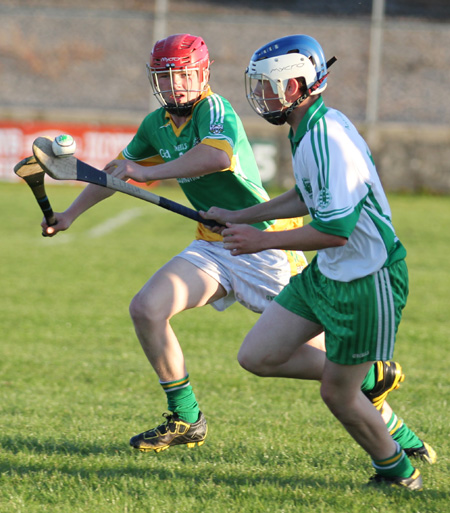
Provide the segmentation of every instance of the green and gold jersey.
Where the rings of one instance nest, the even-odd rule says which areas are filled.
[[[154,165],[175,160],[198,144],[206,144],[224,151],[228,154],[231,164],[229,169],[203,176],[177,179],[180,185],[194,209],[207,211],[212,206],[234,210],[242,209],[268,200],[269,197],[263,186],[253,152],[240,119],[228,101],[224,98],[207,90],[195,105],[191,114],[183,125],[177,128],[169,115],[162,107],[151,113],[144,119],[132,141],[122,152],[121,157],[138,162],[142,165]],[[208,240],[222,240],[222,237],[207,230],[203,225],[198,224],[196,238]],[[274,220],[255,224],[257,228],[264,230],[275,224]]]

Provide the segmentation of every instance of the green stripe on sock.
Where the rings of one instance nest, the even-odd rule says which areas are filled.
[[[392,412],[390,419],[387,423],[386,426],[391,436],[395,436],[394,435],[398,429],[400,429],[403,424],[402,420],[398,418],[394,412]]]
[[[389,458],[382,460],[373,460],[372,464],[378,474],[386,476],[404,477],[406,478],[411,476],[414,471],[414,468],[403,450],[398,443],[396,443],[397,449],[395,453]]]
[[[387,422],[387,427],[392,437],[403,449],[416,448],[420,448],[423,444],[419,437],[400,419],[393,412],[392,415],[388,423]]]
[[[169,391],[177,389],[186,387],[190,385],[189,379],[189,375],[186,375],[185,377],[179,380],[172,381],[168,382],[164,382],[160,381],[160,383],[163,388],[166,392]]]

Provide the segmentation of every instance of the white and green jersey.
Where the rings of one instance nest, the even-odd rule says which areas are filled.
[[[346,237],[348,241],[345,246],[319,250],[317,258],[320,272],[330,279],[346,282],[366,276],[405,257],[406,252],[396,235],[391,220],[391,211],[380,181],[370,152],[365,142],[351,122],[340,112],[334,109],[327,109],[321,97],[310,108],[301,122],[294,137],[292,129],[289,135],[293,154],[293,166],[297,190],[302,200],[306,205],[312,218],[311,226],[322,232]]]
[[[184,124],[178,128],[163,107],[151,113],[144,119],[132,141],[122,152],[121,157],[138,162],[143,165],[153,165],[175,160],[198,144],[206,144],[224,151],[228,154],[231,162],[230,169],[198,177],[177,179],[188,199],[195,209],[206,211],[213,206],[234,210],[242,209],[268,200],[269,196],[263,187],[253,152],[240,119],[226,99],[208,90],[195,105],[192,113]],[[199,223],[196,237],[208,240],[222,240],[221,236],[206,229]],[[269,221],[254,225],[260,229],[266,229],[275,222]]]

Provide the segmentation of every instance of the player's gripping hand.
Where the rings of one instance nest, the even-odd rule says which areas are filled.
[[[246,224],[238,224],[226,223],[226,227],[222,232],[224,239],[224,248],[229,250],[233,256],[244,254],[256,253],[268,249],[264,244],[265,232]]]
[[[71,226],[72,222],[68,215],[64,213],[58,213],[56,212],[54,213],[56,221],[56,224],[49,226],[44,216],[41,224],[42,230],[42,234],[47,237],[52,237],[58,233],[58,232],[67,230]]]
[[[125,181],[131,179],[137,182],[145,182],[149,180],[148,173],[148,168],[131,161],[122,159],[118,159],[110,162],[104,167],[104,171],[114,177]]]
[[[213,206],[207,212],[203,211],[199,211],[200,216],[205,219],[213,220],[220,224],[224,226],[216,227],[207,226],[207,228],[215,233],[223,234],[224,227],[228,223],[236,223],[237,219],[238,211],[233,211]]]

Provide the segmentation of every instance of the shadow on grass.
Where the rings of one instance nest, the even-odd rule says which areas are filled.
[[[82,480],[88,487],[90,482],[93,488],[98,489],[99,481],[103,481],[105,486],[114,487],[117,479],[124,477],[135,479],[137,487],[141,483],[145,483],[145,490],[150,485],[161,485],[164,481],[168,494],[172,488],[175,495],[178,489],[193,491],[197,489],[205,490],[206,486],[213,490],[218,488],[228,490],[229,498],[240,495],[240,490],[251,488],[271,490],[276,489],[283,490],[283,501],[298,500],[298,491],[308,489],[320,489],[327,490],[327,497],[344,493],[368,494],[375,498],[379,496],[385,499],[389,497],[396,501],[400,498],[415,501],[420,500],[421,504],[448,498],[448,494],[443,491],[435,490],[425,490],[419,493],[397,488],[370,488],[365,485],[364,478],[359,482],[355,482],[351,477],[331,479],[325,475],[324,478],[306,477],[292,471],[285,475],[275,475],[269,470],[256,474],[252,473],[251,469],[241,470],[235,468],[223,469],[220,475],[216,474],[209,464],[198,469],[190,467],[186,469],[180,468],[175,469],[165,468],[160,466],[145,470],[127,462],[119,468],[102,465],[101,470],[88,470],[74,465],[58,466],[58,474],[62,474],[78,483]],[[55,471],[51,466],[42,464],[27,464],[14,467],[13,474],[23,477],[46,474],[49,480]],[[0,462],[0,472],[5,475],[12,471]]]
[[[97,470],[85,468],[76,464],[59,464],[57,471],[59,475],[63,474],[77,482],[94,483],[93,486],[98,487],[98,480],[104,481],[108,486],[113,486],[115,479],[124,477],[136,479],[136,483],[143,482],[147,485],[165,482],[167,486],[195,490],[198,486],[225,487],[234,490],[243,487],[256,487],[261,486],[283,488],[293,493],[296,489],[307,487],[333,489],[338,490],[356,486],[349,480],[331,481],[327,479],[304,478],[292,472],[282,476],[277,476],[269,471],[252,475],[251,470],[223,469],[220,474],[216,474],[210,465],[204,465],[201,469],[190,466],[186,469],[165,467],[159,466],[146,469],[124,460],[124,464],[119,467],[102,464],[102,468]],[[30,476],[43,475],[50,479],[55,470],[49,462],[23,464],[11,467],[0,461],[0,472],[4,475],[12,474],[24,478]]]
[[[232,449],[219,454],[204,449],[192,451],[185,448],[179,448],[171,453],[165,452],[158,454],[141,454],[123,445],[103,445],[66,441],[59,443],[50,440],[45,442],[30,438],[1,437],[0,444],[3,453],[24,454],[24,450],[44,458],[27,459],[23,463],[0,461],[0,474],[24,477],[39,475],[51,478],[56,472],[76,481],[82,480],[97,487],[99,478],[110,487],[116,478],[133,478],[138,482],[153,483],[164,482],[170,486],[179,486],[183,489],[193,489],[206,486],[225,486],[237,493],[240,488],[251,487],[280,487],[294,498],[296,490],[307,488],[323,488],[332,493],[342,493],[345,489],[363,493],[373,492],[395,497],[400,495],[412,498],[417,496],[406,490],[398,489],[365,487],[365,472],[356,474],[354,469],[348,471],[348,477],[337,476],[333,477],[332,473],[316,468],[314,476],[302,474],[301,468],[306,466],[311,472],[311,467],[304,461],[299,461],[297,466],[290,464],[261,466],[257,450],[250,466]],[[447,492],[425,489],[419,496],[421,501],[437,500],[448,497]],[[56,469],[54,460],[45,459],[51,456],[71,456],[63,460],[58,459]],[[106,455],[97,462],[85,456]],[[106,459],[114,456],[113,460]]]
[[[126,452],[127,446],[121,443],[116,445],[109,443],[101,444],[97,442],[92,443],[79,440],[73,441],[67,439],[59,441],[53,440],[44,440],[33,437],[27,437],[25,433],[16,437],[8,436],[0,436],[0,446],[3,452],[7,451],[13,453],[28,451],[33,454],[58,455],[97,455],[101,454],[110,455]]]

